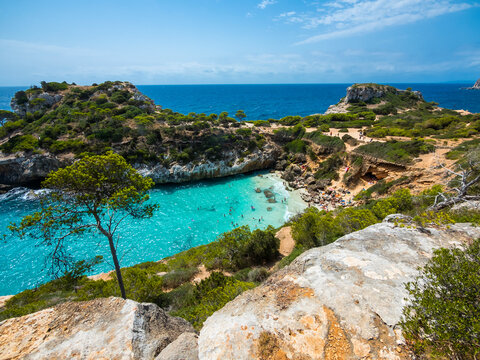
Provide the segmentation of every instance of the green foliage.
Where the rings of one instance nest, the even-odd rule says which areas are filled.
[[[235,115],[236,118],[240,121],[244,120],[246,117],[246,115],[244,111],[242,110],[238,110]]]
[[[61,279],[65,284],[66,289],[73,289],[74,286],[78,285],[79,280],[87,273],[91,271],[94,267],[103,261],[103,256],[96,256],[89,260],[81,260],[75,263],[70,271],[67,271]]]
[[[285,145],[285,150],[290,153],[305,153],[307,145],[306,144],[303,140],[299,139],[296,139],[290,142]]]
[[[315,179],[338,180],[339,176],[338,173],[338,169],[342,166],[343,162],[342,158],[338,154],[334,154],[328,158],[324,161],[320,163],[318,168],[314,175]]]
[[[35,150],[38,146],[38,139],[31,135],[16,135],[8,140],[8,141],[0,146],[1,150],[6,153],[12,153],[22,151],[30,151]]]
[[[279,261],[277,265],[277,269],[281,269],[286,266],[287,266],[300,255],[307,250],[303,247],[298,245],[296,245],[292,252],[287,256],[286,256]]]
[[[206,257],[205,265],[210,269],[215,268],[233,271],[241,269],[249,266],[262,264],[272,260],[278,257],[279,241],[273,234],[273,228],[270,227],[265,230],[256,230],[251,233],[248,226],[242,226],[231,231],[221,234],[215,243],[211,245]]]
[[[480,287],[480,240],[476,240],[464,249],[439,249],[435,251],[432,259],[426,264],[421,273],[414,281],[407,284],[406,288],[409,294],[409,302],[403,311],[403,318],[401,324],[404,335],[414,352],[419,356],[430,356],[434,358],[467,359],[477,359],[480,352],[480,299],[479,295]]]
[[[305,138],[310,140],[321,147],[323,153],[331,153],[340,152],[345,150],[345,144],[340,138],[323,135],[321,131],[318,130],[316,131],[305,134]]]
[[[274,133],[274,138],[277,142],[282,143],[286,143],[292,141],[296,139],[301,139],[305,133],[305,128],[299,124],[292,127],[286,128],[282,128],[274,130],[273,135]]]
[[[346,234],[363,229],[371,225],[376,224],[377,220],[374,214],[370,210],[366,209],[362,209],[346,208],[338,213],[335,219],[335,223],[342,232]]]
[[[58,82],[48,82],[42,81],[41,84],[42,89],[47,92],[55,92],[65,90],[69,89],[68,88],[68,84],[65,82],[60,83]]]
[[[362,191],[356,195],[355,200],[369,199],[374,192],[378,195],[384,195],[394,186],[405,183],[410,179],[406,176],[403,176],[395,180],[388,182],[382,179],[367,189]]]
[[[21,90],[17,92],[16,92],[14,96],[15,100],[18,105],[23,105],[27,103],[28,102],[28,98],[26,92],[22,90]]]
[[[372,208],[372,211],[379,220],[383,219],[388,215],[396,213],[402,213],[413,209],[413,197],[408,189],[399,189],[390,197],[376,201]]]
[[[393,163],[408,164],[414,157],[418,157],[419,155],[434,151],[434,146],[422,140],[414,140],[410,141],[404,141],[372,142],[361,146],[356,149],[356,153],[363,154],[393,162]]]
[[[75,239],[89,231],[99,231],[108,239],[117,271],[119,271],[119,266],[115,251],[114,238],[116,230],[122,221],[128,216],[139,218],[151,216],[157,205],[144,204],[149,198],[147,192],[153,185],[153,181],[149,178],[144,178],[119,155],[110,152],[105,155],[99,156],[86,156],[72,165],[49,174],[43,185],[52,191],[43,195],[40,205],[41,210],[24,217],[19,225],[13,223],[9,228],[21,237],[27,236],[48,247],[50,252],[47,258],[51,263],[50,273],[55,276],[70,271],[72,258],[65,243],[71,238]]]
[[[216,311],[221,308],[227,303],[246,290],[253,288],[255,285],[251,283],[243,282],[227,277],[222,274],[217,272],[213,272],[210,277],[200,282],[193,291],[186,302],[186,306],[182,308],[172,312],[172,315],[182,317],[191,323],[198,330],[200,330],[205,320]]]
[[[314,208],[308,208],[302,216],[292,224],[292,233],[297,245],[304,249],[326,245],[334,241],[340,237],[351,232],[359,230],[376,223],[377,219],[369,209],[360,209],[348,208],[340,210],[336,216],[331,212],[327,213]]]
[[[163,276],[163,287],[167,289],[175,288],[191,280],[196,273],[198,272],[198,268],[186,268],[184,269],[177,269],[169,272]]]
[[[292,225],[292,234],[297,245],[307,249],[318,246],[323,246],[332,242],[342,235],[341,229],[337,225],[332,214],[321,212],[315,208],[308,208],[301,218]]]

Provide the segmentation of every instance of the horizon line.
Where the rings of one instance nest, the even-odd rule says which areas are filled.
[[[382,84],[458,84],[462,85],[466,84],[470,84],[472,81],[463,80],[447,81],[425,82],[405,82],[399,81],[383,82],[379,81],[361,82],[330,82],[320,83],[322,82],[308,83],[303,82],[297,83],[290,83],[286,82],[278,83],[213,83],[197,84],[193,83],[177,84],[135,84],[134,82],[126,80],[104,80],[107,81],[124,81],[129,82],[137,86],[227,86],[238,86],[261,85],[334,85],[363,84],[367,83]],[[31,84],[29,85],[0,85],[0,87],[30,87],[37,84]],[[91,84],[75,84],[81,86],[92,86],[94,82]],[[475,83],[476,79],[472,82]],[[101,82],[96,84],[101,84]]]

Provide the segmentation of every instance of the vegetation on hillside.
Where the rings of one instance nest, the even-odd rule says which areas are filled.
[[[434,256],[423,269],[420,275],[412,282],[408,283],[406,287],[409,294],[409,302],[403,312],[403,320],[401,324],[405,337],[414,352],[419,356],[425,356],[429,358],[476,359],[480,353],[480,238],[463,249],[439,249],[434,252]]]
[[[241,124],[226,113],[205,115],[192,113],[185,115],[166,109],[155,107],[152,100],[138,92],[132,84],[118,81],[89,86],[69,85],[65,83],[42,83],[42,88],[34,88],[18,92],[15,96],[17,104],[33,106],[37,110],[33,113],[28,112],[22,119],[9,111],[2,114],[5,124],[0,129],[0,138],[8,139],[0,147],[1,152],[12,153],[20,151],[47,152],[58,154],[73,153],[80,157],[84,154],[102,154],[112,149],[126,158],[130,163],[139,162],[157,162],[167,165],[174,162],[183,163],[194,161],[223,159],[225,151],[235,151],[240,158],[265,145],[265,137],[256,129],[241,129]],[[61,101],[49,107],[39,95],[45,91],[63,95]],[[243,118],[242,112],[238,112],[236,117]]]

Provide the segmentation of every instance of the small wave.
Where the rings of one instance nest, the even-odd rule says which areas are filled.
[[[28,188],[22,187],[17,187],[19,188],[14,188],[8,191],[7,193],[0,195],[0,201],[16,200],[20,200],[29,201],[38,199],[38,197],[51,191],[51,190],[47,189],[43,189],[33,190]]]

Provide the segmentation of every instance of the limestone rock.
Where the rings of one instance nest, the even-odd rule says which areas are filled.
[[[174,341],[167,346],[154,360],[198,360],[198,336],[193,333],[183,333]]]
[[[383,222],[392,223],[398,222],[408,224],[412,222],[412,217],[402,214],[389,214],[391,215],[387,215],[383,220]]]
[[[62,165],[61,161],[54,156],[49,154],[43,154],[25,155],[21,154],[3,155],[0,151],[0,184],[15,185],[14,186],[31,184],[43,180],[50,171],[56,170]]]
[[[36,111],[46,108],[50,108],[61,101],[64,95],[59,94],[44,92],[40,93],[35,93],[27,95],[28,102],[22,104],[18,104],[16,99],[13,97],[10,104],[12,109],[18,116],[23,117],[28,113],[32,113],[32,114]]]
[[[406,348],[398,325],[407,294],[403,283],[413,280],[418,273],[417,267],[425,264],[436,248],[458,246],[463,242],[480,236],[480,229],[467,224],[457,224],[448,229],[429,228],[430,235],[411,229],[396,227],[390,223],[381,223],[343,237],[330,245],[309,250],[300,256],[289,266],[274,274],[262,285],[241,295],[207,319],[199,337],[199,356],[200,360],[257,359],[407,359],[411,358]]]
[[[400,90],[390,86],[385,85],[373,84],[355,84],[347,88],[347,93],[345,98],[341,99],[339,103],[335,105],[330,106],[325,114],[340,113],[346,113],[348,112],[347,108],[353,103],[364,102],[368,102],[374,98],[380,98],[388,94],[388,93],[399,94],[406,92],[406,90]],[[411,91],[419,100],[423,100],[422,92],[416,91]]]
[[[480,211],[480,201],[466,201],[461,203],[460,203],[453,206],[451,210],[454,211],[462,211],[467,210]]]
[[[197,164],[195,163],[189,163],[184,165],[174,164],[170,167],[166,167],[161,164],[152,165],[138,164],[134,165],[141,175],[151,177],[157,184],[168,183],[179,183],[204,179],[216,178],[245,173],[257,170],[267,169],[274,166],[280,150],[277,146],[266,144],[262,150],[256,150],[249,155],[241,159],[235,154],[224,154],[224,159],[219,161],[208,161]]]
[[[160,308],[156,305],[110,297],[84,302],[69,302],[25,316],[18,318],[8,319],[0,323],[0,359],[145,359],[154,359],[161,351],[185,332],[195,332],[189,323],[182,319],[169,316]]]

